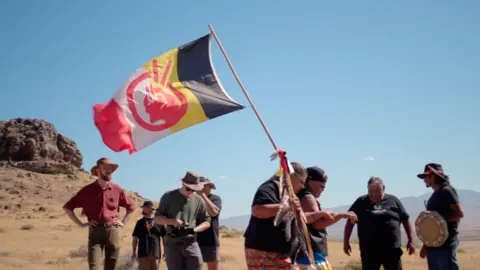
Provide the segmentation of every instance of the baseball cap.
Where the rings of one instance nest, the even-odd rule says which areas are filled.
[[[326,182],[328,178],[328,177],[324,170],[319,167],[315,166],[311,166],[313,167],[308,167],[307,170],[308,175],[307,177],[307,181],[313,181]]]

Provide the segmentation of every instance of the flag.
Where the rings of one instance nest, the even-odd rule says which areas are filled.
[[[238,110],[246,108],[233,100],[223,88],[216,74],[211,61],[210,47],[211,33],[198,39],[169,51],[157,57],[152,59],[136,70],[107,103],[93,105],[93,112],[94,123],[101,135],[103,142],[111,149],[116,152],[127,150],[132,154],[172,134],[189,127]]]

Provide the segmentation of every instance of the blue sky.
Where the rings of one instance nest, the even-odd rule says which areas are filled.
[[[84,155],[84,168],[89,169],[98,157],[106,156],[121,164],[113,179],[124,187],[156,200],[167,190],[179,186],[179,180],[187,170],[194,170],[213,179],[224,202],[223,217],[248,213],[255,189],[279,167],[268,159],[273,149],[250,107],[179,132],[131,156],[126,152],[114,153],[104,145],[93,123],[92,105],[107,102],[130,75],[147,60],[208,33],[208,23],[213,25],[243,82],[280,147],[285,148],[291,160],[324,168],[329,175],[329,182],[321,201],[326,207],[352,203],[356,197],[366,192],[366,182],[371,175],[378,175],[386,181],[387,191],[399,196],[418,195],[427,192],[423,183],[415,177],[429,161],[441,162],[457,188],[480,190],[477,171],[480,158],[480,75],[480,3],[476,1],[354,1],[339,3],[323,1],[163,1],[34,1],[0,1],[0,79],[1,83],[0,118],[28,117],[45,119],[53,123],[60,132],[76,141]],[[214,43],[213,58],[217,72],[224,86],[232,97],[243,104],[247,102],[217,47]]]

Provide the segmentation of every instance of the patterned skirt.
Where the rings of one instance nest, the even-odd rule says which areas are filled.
[[[331,270],[333,269],[329,262],[328,262],[327,258],[324,254],[319,252],[315,252],[314,254],[315,266],[314,270]],[[302,258],[298,258],[296,261],[296,265],[297,264],[299,268],[297,269],[304,270],[311,269],[309,264],[309,260],[306,256]]]
[[[248,270],[298,270],[299,268],[292,264],[291,259],[278,253],[273,252],[269,252],[258,250],[246,248],[245,253],[247,265]]]

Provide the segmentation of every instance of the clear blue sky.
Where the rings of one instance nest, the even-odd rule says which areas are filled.
[[[280,147],[287,149],[290,159],[308,165],[319,165],[327,171],[330,180],[321,201],[326,207],[352,203],[357,196],[366,192],[366,182],[372,174],[384,178],[388,191],[399,196],[417,195],[427,192],[423,183],[415,177],[429,161],[441,162],[457,188],[480,190],[478,171],[480,159],[480,1],[350,1],[343,4],[324,1],[118,1],[30,1],[0,1],[0,79],[1,83],[0,118],[28,117],[45,119],[53,123],[60,132],[76,141],[84,155],[84,168],[89,169],[98,157],[106,156],[121,164],[113,179],[124,187],[156,200],[167,190],[179,186],[179,179],[188,170],[195,170],[215,181],[224,202],[223,217],[248,213],[251,201],[257,186],[273,174],[279,164],[268,159],[273,150],[251,108],[236,112],[181,131],[131,156],[126,152],[114,153],[103,144],[92,118],[92,105],[107,102],[134,70],[151,58],[208,33],[208,23],[213,25],[243,82]],[[212,57],[220,78],[230,95],[243,104],[247,102],[215,43]]]

